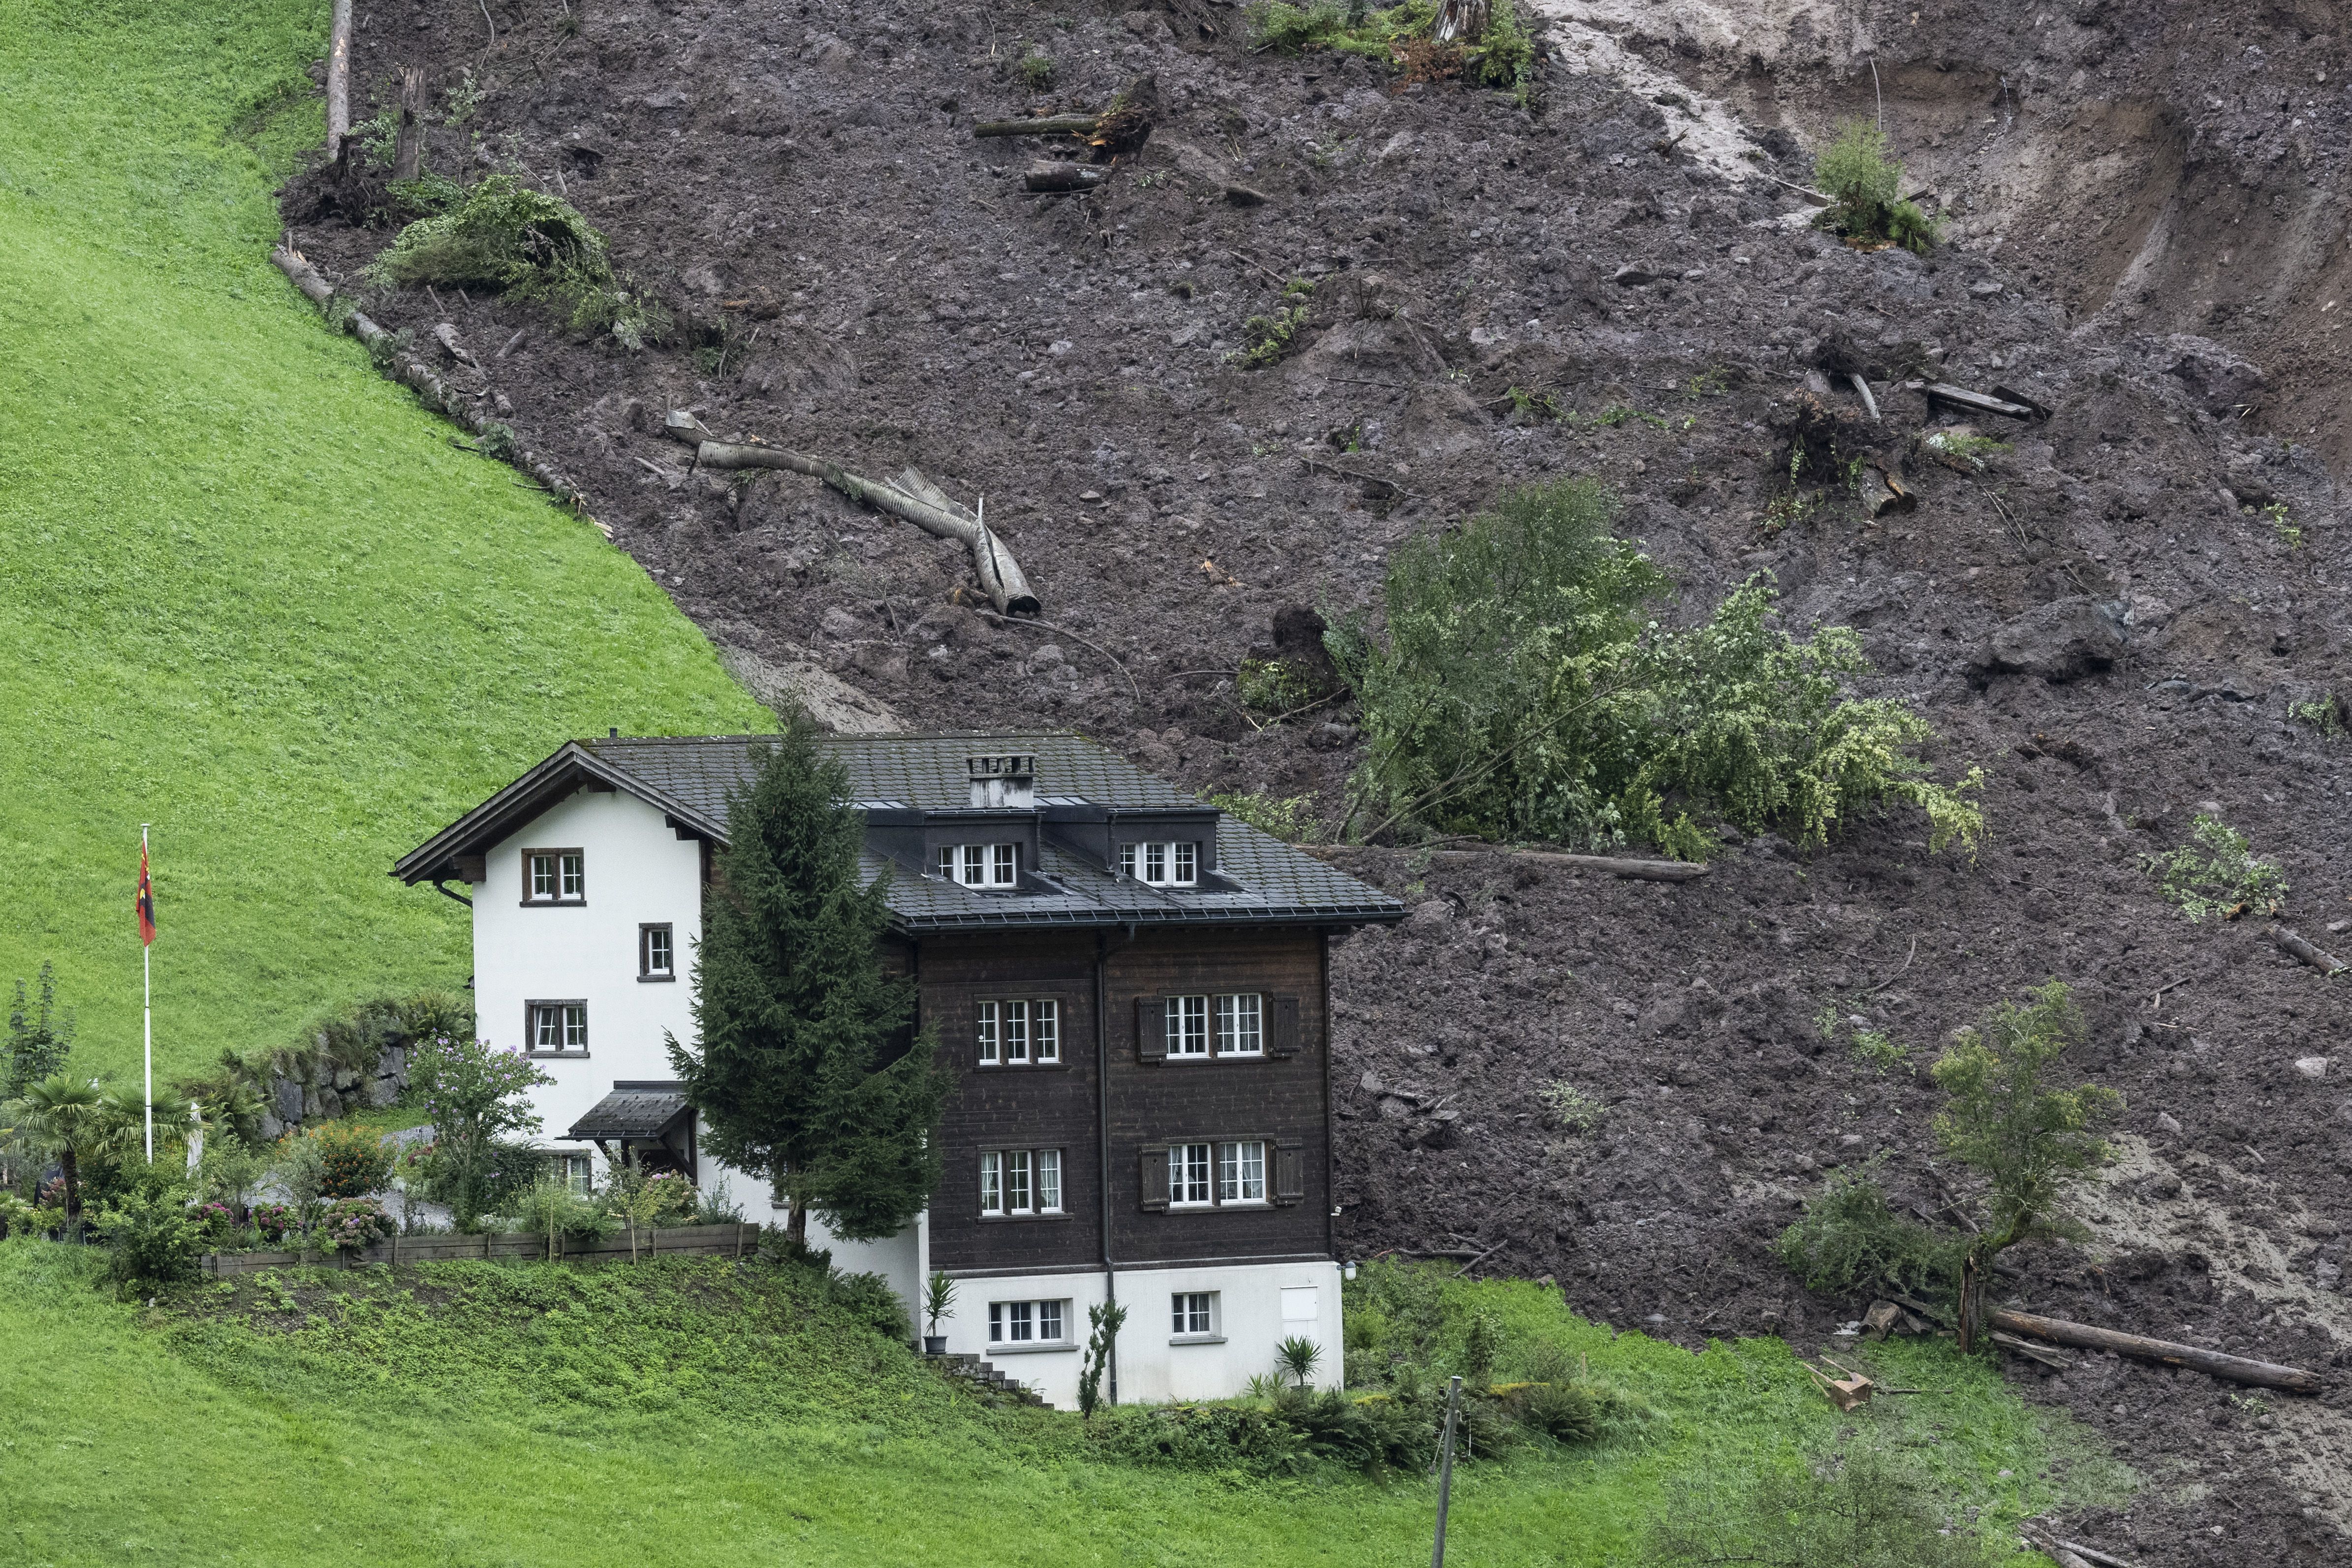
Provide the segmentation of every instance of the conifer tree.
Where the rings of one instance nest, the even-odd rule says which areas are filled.
[[[887,930],[887,878],[861,885],[862,816],[849,805],[846,769],[821,753],[805,724],[795,724],[759,758],[756,778],[730,799],[730,847],[717,856],[696,973],[697,1046],[667,1042],[674,1066],[709,1127],[707,1147],[728,1164],[771,1178],[789,1203],[791,1236],[803,1242],[812,1208],[844,1239],[871,1239],[897,1233],[926,1205],[941,1174],[934,1131],[950,1085],[928,1031],[907,1040],[916,998],[915,981],[884,974],[878,943]]]

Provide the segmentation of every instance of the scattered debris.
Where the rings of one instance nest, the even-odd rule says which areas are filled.
[[[1866,408],[1873,423],[1883,423],[1880,408],[1867,379],[1858,373],[1849,374],[1848,380],[1856,391]]]
[[[1989,1335],[1993,1344],[2056,1370],[2070,1370],[2074,1363],[2049,1347],[1996,1330]]]
[[[1923,392],[1931,406],[1942,405],[1958,408],[1970,413],[1994,415],[2022,420],[2048,418],[2048,411],[2036,405],[2015,402],[2003,397],[1976,392],[1947,383],[1906,383],[1907,389]]]
[[[1870,1401],[1876,1389],[1874,1383],[1867,1375],[1847,1367],[1824,1353],[1819,1359],[1846,1376],[1835,1379],[1807,1363],[1800,1363],[1813,1379],[1822,1391],[1841,1412],[1849,1412]]]
[[[1071,162],[1041,162],[1033,164],[1024,176],[1023,188],[1029,193],[1054,195],[1081,194],[1096,189],[1108,179],[1108,172],[1102,169]]]
[[[1433,859],[1470,859],[1499,855],[1575,869],[1604,873],[1624,879],[1679,884],[1707,876],[1711,868],[1704,863],[1627,858],[1493,846],[1477,849],[1431,851]],[[1328,858],[1388,847],[1368,845],[1328,845],[1304,847],[1308,854]]]
[[[1856,479],[1856,490],[1868,517],[1875,519],[1890,511],[1908,511],[1917,507],[1918,496],[1905,486],[1898,472],[1884,467],[1865,465]]]

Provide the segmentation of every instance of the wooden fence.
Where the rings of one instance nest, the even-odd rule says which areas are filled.
[[[205,1254],[199,1261],[205,1273],[223,1277],[299,1265],[307,1261],[346,1268],[375,1264],[398,1265],[465,1258],[543,1259],[551,1256],[550,1238],[543,1232],[396,1237],[362,1249],[305,1256],[293,1251],[264,1251]],[[641,1229],[635,1234],[637,1258],[678,1256],[745,1256],[757,1252],[762,1227],[740,1224]],[[552,1256],[570,1261],[629,1261],[632,1256],[630,1234],[625,1229],[603,1239],[558,1237]]]

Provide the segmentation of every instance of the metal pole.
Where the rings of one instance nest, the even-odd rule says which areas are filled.
[[[152,947],[142,940],[142,992],[144,1093],[144,1136],[146,1163],[152,1165],[153,1158],[152,1035]],[[148,825],[142,823],[142,871],[146,870],[148,852]]]
[[[1458,1400],[1463,1380],[1458,1374],[1450,1377],[1446,1410],[1440,1452],[1440,1485],[1432,1568],[1444,1568]]]

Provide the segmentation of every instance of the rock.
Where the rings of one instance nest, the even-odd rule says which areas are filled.
[[[1385,1084],[1376,1071],[1368,1068],[1362,1074],[1360,1080],[1360,1086],[1365,1092],[1378,1096],[1385,1091]]]
[[[342,1096],[331,1088],[321,1088],[317,1094],[319,1115],[321,1120],[332,1120],[341,1117],[344,1113],[345,1108]]]
[[[1269,199],[1265,194],[1247,185],[1229,181],[1223,185],[1223,195],[1229,204],[1235,206],[1253,207],[1266,205]]]
[[[1444,899],[1433,899],[1417,905],[1402,923],[1404,929],[1412,931],[1427,932],[1441,929],[1452,920],[1452,907]]]
[[[1656,274],[1635,264],[1626,264],[1612,275],[1611,280],[1615,284],[1625,287],[1641,287],[1655,281]]]
[[[672,88],[646,94],[639,101],[645,109],[656,110],[675,110],[686,109],[688,105],[688,96],[684,89]]]
[[[2004,287],[1999,282],[1991,279],[1980,279],[1969,285],[1968,291],[1974,299],[1989,299],[2001,295]]]
[[[2072,596],[2041,606],[1996,627],[1978,653],[1975,666],[1979,674],[2012,673],[2036,676],[2057,684],[2111,668],[2125,647],[2116,611],[2085,596]]]
[[[2294,1071],[2307,1079],[2319,1080],[2326,1077],[2332,1059],[2319,1055],[2296,1059],[2293,1064]]]
[[[2208,409],[2220,412],[2243,405],[2258,395],[2266,382],[2262,369],[2213,341],[2187,334],[2175,334],[2163,340],[2163,353],[2169,361],[2165,373],[2179,379]]]
[[[301,1109],[301,1120],[307,1122],[320,1120],[324,1115],[320,1091],[315,1088],[307,1088],[302,1091]]]
[[[279,1118],[266,1110],[259,1119],[257,1125],[261,1138],[266,1142],[274,1142],[283,1135],[287,1126]]]
[[[270,1091],[271,1107],[279,1121],[291,1124],[302,1121],[304,1114],[304,1099],[302,1086],[291,1079],[280,1077],[273,1079]]]
[[[1139,37],[1157,39],[1168,37],[1170,31],[1168,22],[1160,13],[1148,10],[1131,10],[1123,14],[1122,22],[1128,32]]]
[[[2158,1130],[2168,1134],[2179,1135],[2184,1131],[2182,1124],[2168,1111],[2159,1111],[2156,1119],[2156,1123]]]
[[[835,640],[845,640],[855,637],[862,628],[858,618],[838,605],[827,608],[821,620],[821,627],[825,636]]]

